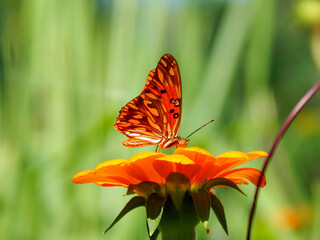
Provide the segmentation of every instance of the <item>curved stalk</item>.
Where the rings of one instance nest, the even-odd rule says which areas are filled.
[[[293,109],[282,126],[276,137],[274,142],[269,152],[269,155],[265,161],[264,165],[262,169],[262,173],[264,174],[269,163],[271,158],[273,155],[280,141],[287,130],[296,117],[302,109],[310,100],[320,88],[320,81],[318,81],[300,100]],[[257,187],[256,190],[250,214],[247,232],[247,237],[245,239],[250,240],[251,231],[252,227],[253,219],[255,213],[256,205],[259,193],[259,187]],[[262,178],[262,174],[257,185],[258,186],[260,185]]]

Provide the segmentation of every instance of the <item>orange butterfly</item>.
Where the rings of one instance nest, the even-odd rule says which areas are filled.
[[[150,71],[144,88],[140,95],[129,102],[121,109],[117,118],[114,124],[115,129],[130,138],[122,142],[124,146],[133,147],[139,147],[151,145],[158,145],[159,150],[175,146],[184,147],[188,144],[189,140],[182,138],[177,135],[180,124],[181,116],[182,99],[181,80],[178,65],[173,56],[169,54],[165,54],[161,58],[156,68]]]

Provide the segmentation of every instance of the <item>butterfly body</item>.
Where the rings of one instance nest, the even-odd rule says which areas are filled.
[[[139,147],[151,145],[158,145],[159,149],[168,148],[175,146],[185,147],[189,141],[185,139],[181,138],[177,135],[180,123],[181,115],[182,100],[181,81],[179,69],[176,60],[169,54],[164,54],[160,60],[156,68],[150,71],[145,85],[140,95],[130,101],[120,110],[119,115],[116,119],[114,126],[116,130],[126,135],[129,139],[123,141],[123,145],[130,147]]]
[[[136,138],[130,138],[122,142],[124,146],[133,147],[133,148],[137,147],[141,147],[146,146],[157,144],[159,146],[159,150],[160,149],[170,148],[176,146],[180,147],[184,147],[188,144],[189,140],[176,136],[178,137],[166,137],[162,138],[159,142],[155,143],[148,141]]]

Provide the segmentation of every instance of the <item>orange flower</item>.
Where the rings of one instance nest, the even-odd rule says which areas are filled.
[[[158,222],[155,227],[153,223],[149,225],[149,232],[150,236],[157,233],[160,229],[163,239],[175,238],[170,235],[174,234],[179,236],[183,233],[189,236],[195,233],[192,231],[186,234],[186,226],[196,226],[201,220],[206,227],[211,207],[227,233],[227,228],[223,207],[219,199],[211,191],[214,187],[221,186],[228,186],[242,192],[235,184],[248,184],[248,180],[257,186],[261,173],[259,170],[251,168],[234,168],[255,158],[261,158],[267,156],[267,153],[260,151],[245,153],[234,151],[227,152],[215,157],[205,150],[197,147],[191,147],[189,148],[179,148],[175,150],[174,154],[170,155],[148,152],[136,154],[128,160],[119,159],[115,160],[107,161],[98,165],[95,169],[81,172],[75,175],[72,181],[75,183],[94,183],[103,186],[120,186],[128,188],[127,194],[135,193],[139,195],[131,200],[119,215],[114,222],[106,231],[110,229],[117,221],[129,211],[138,206],[146,205],[148,220]],[[183,218],[184,223],[180,225],[181,229],[175,224],[175,233],[170,232],[174,219],[181,223],[181,218]],[[266,183],[264,175],[260,187],[264,187]],[[174,218],[171,212],[178,212]],[[186,213],[183,209],[189,209]],[[169,231],[170,236],[166,237]]]
[[[234,151],[227,152],[215,157],[205,150],[197,147],[191,147],[189,148],[179,148],[175,150],[174,154],[170,155],[166,155],[161,153],[147,152],[137,154],[133,156],[128,160],[120,159],[107,161],[100,164],[93,170],[83,171],[75,175],[72,181],[75,183],[95,183],[102,186],[120,186],[127,187],[138,184],[142,182],[149,181],[163,185],[166,179],[171,172],[177,172],[183,174],[189,179],[192,186],[199,185],[199,182],[207,181],[211,179],[221,177],[229,179],[237,184],[243,183],[248,184],[248,180],[257,186],[260,175],[260,171],[252,168],[242,168],[232,169],[255,158],[267,157],[267,153],[260,151],[245,153]],[[264,178],[260,186],[263,187],[266,183]]]

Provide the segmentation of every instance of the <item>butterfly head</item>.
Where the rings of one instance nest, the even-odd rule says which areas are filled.
[[[175,137],[164,138],[159,144],[159,148],[161,149],[165,149],[170,148],[175,146],[184,148],[188,144],[189,140],[190,139],[185,139],[177,136]]]
[[[187,147],[186,146],[189,142],[190,140],[189,139],[179,138],[179,142],[178,147],[185,148],[183,147]]]

